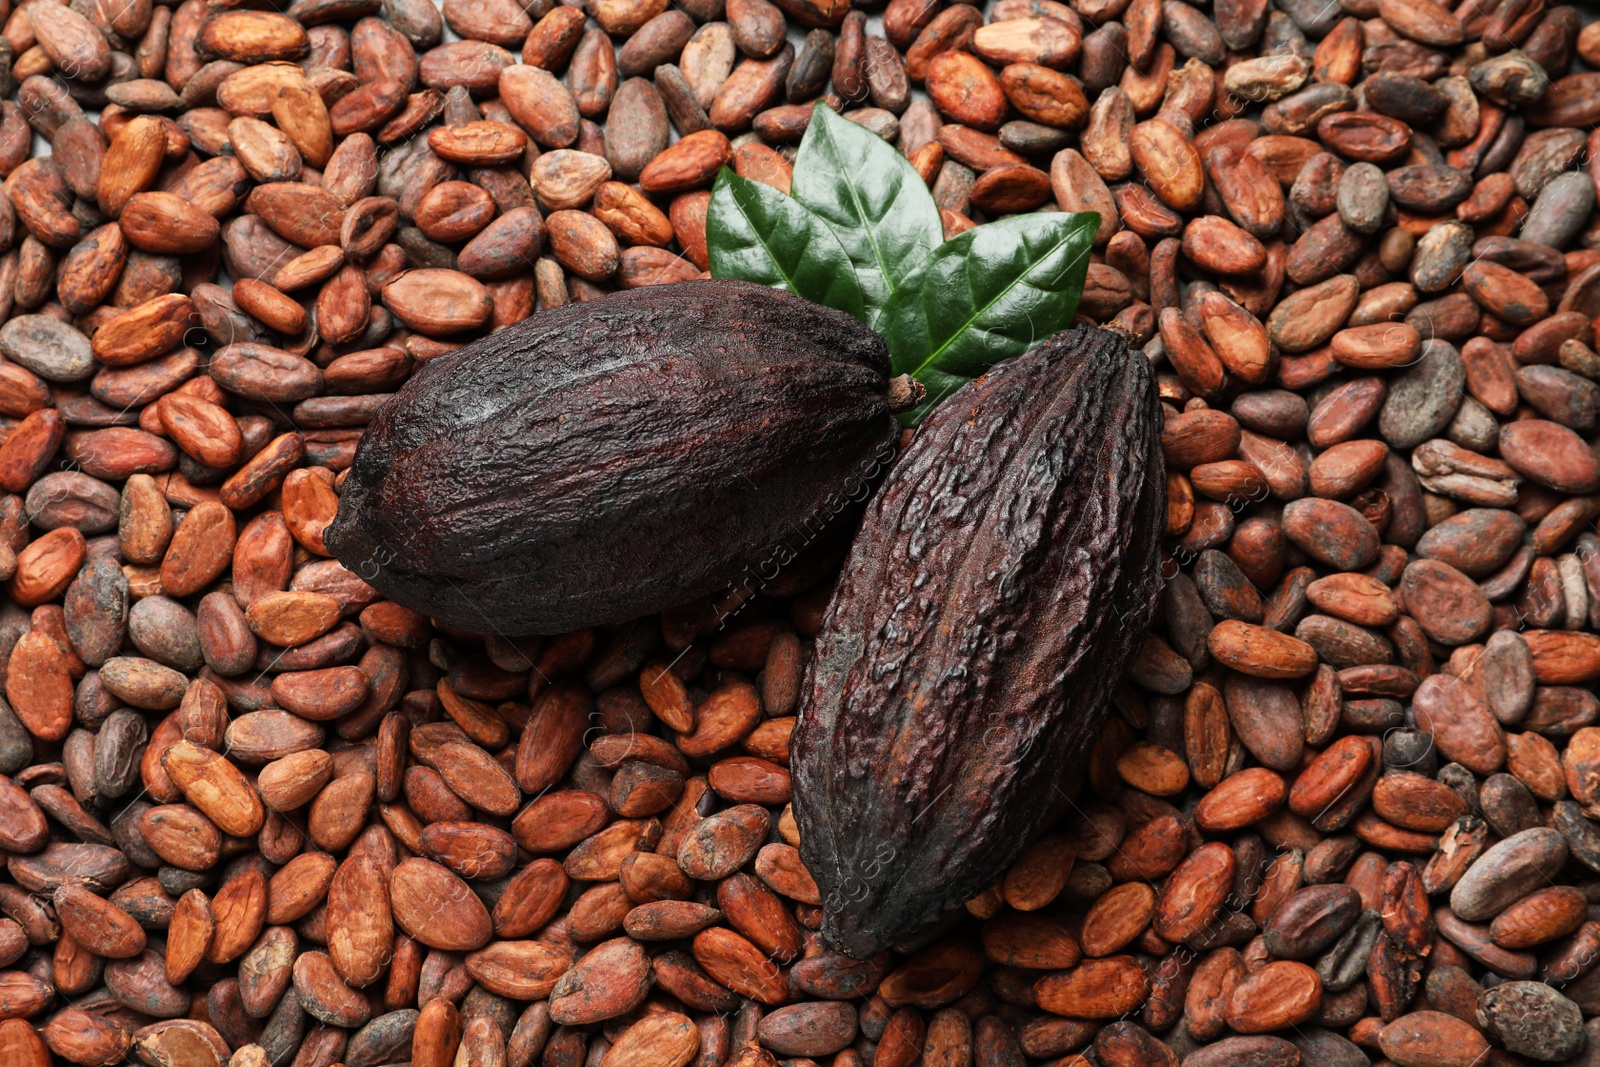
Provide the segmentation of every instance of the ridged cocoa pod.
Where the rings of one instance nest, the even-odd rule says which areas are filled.
[[[924,423],[869,505],[818,639],[792,748],[795,804],[804,861],[823,892],[825,938],[844,952],[863,957],[911,933],[989,887],[1060,807],[1099,732],[1114,688],[1138,649],[1157,600],[1165,498],[1157,391],[1147,361],[1114,332],[1074,327],[953,393]]]
[[[427,364],[375,418],[362,439],[326,542],[339,560],[393,600],[456,626],[513,634],[554,633],[637,618],[713,593],[784,563],[857,498],[890,456],[899,431],[885,396],[888,361],[882,339],[854,319],[781,291],[742,282],[715,280],[646,288],[546,311]]]

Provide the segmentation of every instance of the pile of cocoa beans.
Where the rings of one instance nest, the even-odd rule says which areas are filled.
[[[0,581],[0,1064],[183,1067],[1017,1067],[1310,1067],[1600,1064],[1600,360],[1600,162],[1600,26],[1539,0],[997,0],[892,0],[871,15],[843,0],[443,0],[294,0],[282,10],[203,0],[0,0]],[[948,234],[1015,212],[1094,209],[1103,216],[1082,314],[1130,333],[1160,374],[1170,501],[1164,604],[1081,784],[1047,798],[1063,815],[987,893],[900,950],[857,961],[817,937],[825,901],[799,859],[786,762],[802,677],[848,534],[725,597],[613,629],[534,639],[451,631],[379,597],[322,542],[363,425],[420,363],[545,308],[702,273],[709,186],[722,165],[786,190],[793,152],[818,98],[900,148],[934,189]]]

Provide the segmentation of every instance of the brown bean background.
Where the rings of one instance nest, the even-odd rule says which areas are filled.
[[[0,1063],[480,1067],[898,1067],[1589,1064],[1600,1062],[1600,458],[1600,226],[1596,220],[1600,34],[1579,8],[1531,0],[997,0],[985,6],[905,0],[854,10],[839,0],[533,0],[296,0],[292,5],[0,2],[0,581]],[[419,364],[546,308],[702,274],[708,189],[722,165],[787,191],[796,145],[819,98],[900,149],[933,191],[947,235],[1017,212],[1096,209],[1102,217],[1080,314],[1127,333],[1160,377],[1169,499],[1165,602],[1082,782],[1061,783],[1062,819],[960,914],[892,953],[853,961],[818,940],[823,901],[799,859],[786,764],[799,687],[849,530],[825,539],[762,585],[617,628],[532,639],[451,631],[378,596],[322,543],[363,425]]]

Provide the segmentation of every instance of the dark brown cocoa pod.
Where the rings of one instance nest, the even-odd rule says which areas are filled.
[[[882,339],[854,319],[787,293],[743,282],[716,280],[637,290],[548,311],[427,364],[373,420],[357,452],[326,544],[344,564],[399,603],[466,629],[492,624],[502,634],[558,633],[637,618],[713,593],[788,562],[820,528],[847,511],[889,459],[899,431],[885,394],[888,363]]]
[[[1165,494],[1155,382],[1146,363],[1112,332],[1079,326],[963,386],[931,414],[870,504],[818,638],[792,746],[795,804],[804,861],[823,893],[825,939],[851,955],[864,956],[916,930],[990,886],[1062,804],[1099,733],[1114,687],[1138,650],[1158,596],[1158,544],[1164,526]]]

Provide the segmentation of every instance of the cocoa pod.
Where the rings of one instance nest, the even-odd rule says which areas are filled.
[[[1157,555],[1165,498],[1153,379],[1117,334],[1075,327],[963,387],[928,417],[870,505],[823,624],[791,748],[802,856],[824,896],[824,938],[851,955],[867,956],[972,898],[1003,872],[1057,805],[1088,754],[1121,672],[1132,660],[1156,603]],[[976,651],[999,633],[1023,634],[1001,663]],[[960,509],[951,509],[951,480],[961,480]],[[947,546],[935,555],[910,549],[918,542]]]
[[[362,440],[326,541],[337,559],[395,601],[465,628],[483,628],[487,618],[505,633],[558,633],[664,610],[757,576],[777,552],[785,563],[798,550],[784,541],[797,522],[826,525],[862,494],[889,456],[898,432],[885,396],[888,365],[880,338],[852,319],[776,290],[734,281],[705,281],[620,294],[596,305],[559,308],[430,363],[376,416]]]

